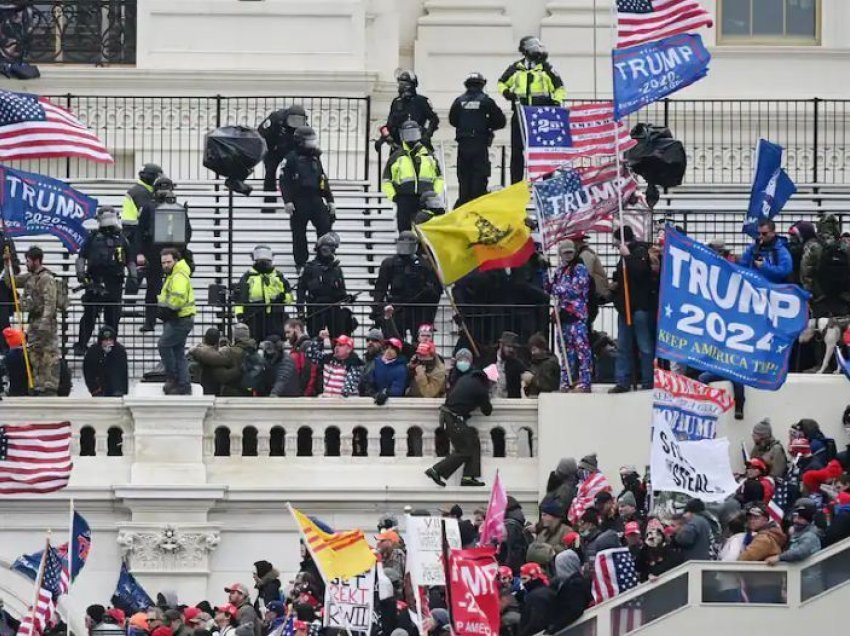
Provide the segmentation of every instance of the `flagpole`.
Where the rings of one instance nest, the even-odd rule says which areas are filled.
[[[74,562],[74,556],[76,553],[76,543],[74,535],[74,524],[75,504],[74,499],[72,496],[69,501],[69,536],[67,552],[68,571],[69,583],[69,591],[73,580],[74,574],[73,570]]]
[[[4,215],[0,209],[0,232],[3,238],[3,244],[0,248],[2,250],[4,261],[4,267],[9,278],[15,310],[16,318],[22,335],[23,355],[28,384],[28,389],[33,390],[34,384],[32,370],[28,354],[26,331],[23,327],[23,320],[19,295],[18,296],[17,285],[11,262],[11,250],[5,241],[9,240]]]
[[[558,343],[564,367],[567,371],[568,382],[572,388],[573,383],[570,366],[560,318],[560,307],[554,295],[550,294],[550,296],[554,301],[554,317],[556,329],[556,342]],[[541,235],[544,247],[544,253],[550,249],[551,245],[547,246],[545,237],[546,237],[545,228]],[[547,269],[547,278],[550,284],[552,283],[551,272]]]
[[[598,100],[598,76],[597,53],[597,0],[593,0],[593,45],[593,91],[594,101]]]
[[[622,192],[619,183],[621,168],[619,133],[616,115],[616,104],[612,101],[612,115],[614,123],[615,147],[616,177],[618,185],[617,189],[618,205],[618,212],[620,236],[620,249],[625,248],[624,233],[624,216]],[[622,263],[622,278],[624,297],[624,305],[626,316],[626,326],[632,327],[632,317],[627,266],[626,257],[621,255]],[[617,2],[612,2],[612,21],[613,49],[616,49],[618,17],[617,14]]]
[[[38,601],[44,578],[44,573],[49,550],[50,550],[50,531],[48,530],[45,547],[40,564],[38,573],[36,579],[36,583],[34,591],[34,596],[31,608],[31,630],[35,630],[36,616]]]
[[[446,518],[440,519],[441,531],[441,549],[443,558],[444,574],[445,578],[447,607],[450,621],[451,632],[454,633],[454,627],[452,603],[451,580],[450,576],[449,551],[446,526]]]
[[[460,326],[469,341],[472,351],[477,359],[480,355],[480,351],[467,326],[463,315],[457,305],[452,292],[444,282],[441,272],[428,246],[417,225],[414,223],[412,227],[418,238],[420,243],[425,247],[425,255],[436,275],[444,292],[446,293],[453,311],[460,319]]]

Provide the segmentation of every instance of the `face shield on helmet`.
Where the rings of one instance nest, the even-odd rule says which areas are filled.
[[[273,251],[270,246],[266,245],[257,245],[252,252],[252,257],[255,262],[262,260],[272,262],[274,257]]]
[[[111,207],[102,207],[97,210],[96,216],[99,229],[105,231],[116,231],[121,229],[121,221],[116,211]]]
[[[397,240],[396,247],[397,254],[401,256],[411,256],[417,253],[418,246],[418,240],[415,233],[409,231],[401,232]]]
[[[422,133],[419,125],[414,122],[405,122],[402,126],[400,132],[401,140],[405,143],[412,145],[419,143],[422,138]]]
[[[289,108],[286,118],[286,125],[290,128],[295,129],[307,125],[307,118],[305,110],[297,105]]]
[[[540,61],[546,58],[547,54],[545,47],[538,38],[534,37],[527,41],[524,46],[524,53],[526,57],[533,61]]]
[[[169,177],[160,176],[153,183],[154,196],[157,201],[165,201],[174,202],[176,199],[173,191],[175,187],[173,182]]]
[[[142,168],[138,174],[139,178],[142,182],[152,186],[157,179],[162,176],[163,172],[162,168],[158,164],[146,163]]]
[[[418,83],[416,75],[409,71],[402,71],[396,78],[398,86],[398,92],[400,96],[411,95],[415,94]]]

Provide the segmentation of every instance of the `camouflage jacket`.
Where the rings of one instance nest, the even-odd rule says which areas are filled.
[[[31,328],[47,328],[51,325],[55,325],[57,318],[57,286],[55,276],[43,267],[34,273],[26,273],[16,276],[16,284],[23,289],[23,306],[28,312],[28,321]]]

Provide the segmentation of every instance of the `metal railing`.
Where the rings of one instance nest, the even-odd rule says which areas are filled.
[[[3,11],[6,15],[5,33],[15,44],[15,51],[23,61],[36,64],[136,64],[137,0],[36,0],[25,3],[17,3],[22,7]],[[14,25],[14,30],[10,32],[9,25]]]

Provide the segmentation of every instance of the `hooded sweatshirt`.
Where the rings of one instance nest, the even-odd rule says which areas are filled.
[[[575,458],[569,457],[560,460],[555,470],[551,472],[547,484],[547,494],[541,502],[541,507],[545,502],[554,501],[565,510],[569,510],[577,492],[578,484],[578,478],[577,474],[578,468]]]
[[[555,591],[555,596],[550,623],[547,629],[548,633],[553,634],[558,632],[579,618],[591,602],[590,584],[581,574],[581,561],[575,552],[570,549],[562,552],[555,557],[555,571],[556,577],[552,583],[552,587]]]
[[[102,344],[107,333],[106,328],[101,328],[98,334],[97,343],[88,348],[83,361],[83,374],[88,389],[93,397],[120,397],[128,394],[128,366],[126,349],[117,341],[108,353],[103,349]]]

